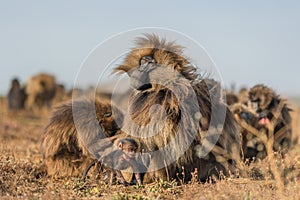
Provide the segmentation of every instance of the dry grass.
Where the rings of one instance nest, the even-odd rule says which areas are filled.
[[[275,154],[273,160],[284,185],[279,190],[267,159],[257,163],[245,166],[249,178],[229,178],[211,183],[197,183],[195,180],[188,184],[182,184],[174,182],[165,182],[161,181],[146,185],[125,187],[121,185],[110,186],[96,179],[90,178],[83,184],[79,178],[51,178],[46,176],[42,164],[42,158],[39,152],[40,141],[44,126],[47,122],[49,115],[45,114],[41,117],[33,117],[25,113],[8,113],[6,109],[5,103],[2,98],[0,101],[0,139],[1,143],[0,150],[0,199],[22,198],[27,199],[121,199],[300,199],[300,146],[295,146],[284,159]],[[296,111],[293,115],[294,116],[293,129],[298,133],[300,122],[299,115],[300,111]]]

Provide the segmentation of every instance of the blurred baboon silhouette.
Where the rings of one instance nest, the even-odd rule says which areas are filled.
[[[244,89],[240,92],[244,98],[240,105],[241,105],[241,109],[237,111],[236,115],[237,119],[240,123],[246,122],[242,135],[243,140],[242,144],[245,159],[264,159],[267,155],[265,143],[273,141],[272,145],[274,151],[279,151],[283,154],[287,152],[291,145],[291,135],[292,131],[291,122],[290,109],[284,99],[283,99],[270,88],[262,84],[257,84],[248,90]],[[267,138],[269,141],[263,141],[263,138]],[[249,128],[248,125],[252,126],[254,129]],[[258,132],[256,136],[253,130]],[[248,91],[246,95],[246,91]],[[270,138],[274,138],[274,140]]]
[[[36,112],[42,108],[46,108],[50,109],[55,99],[59,101],[61,96],[64,96],[58,93],[64,93],[64,89],[59,85],[56,82],[56,80],[54,76],[49,74],[44,73],[40,73],[32,77],[27,81],[26,86],[26,91],[27,99],[25,103],[25,108],[32,111]]]
[[[276,94],[274,90],[269,87],[262,84],[259,84],[252,87],[249,91],[249,99],[251,103],[251,107],[257,114],[256,120],[253,125],[258,129],[262,128],[266,129],[271,122],[274,121],[274,129],[273,133],[265,133],[268,134],[274,134],[274,138],[273,149],[275,151],[279,151],[283,153],[287,152],[291,145],[291,136],[292,132],[290,111],[291,111],[287,104],[286,100],[284,100],[277,94]],[[266,155],[265,148],[259,142],[255,145],[257,153],[256,157],[260,158],[264,158]],[[278,113],[278,116],[275,115]]]
[[[24,88],[22,88],[20,83],[18,79],[16,78],[11,81],[11,86],[7,96],[8,104],[8,108],[12,110],[17,110],[22,109],[24,108],[24,104],[25,102],[26,96]]]

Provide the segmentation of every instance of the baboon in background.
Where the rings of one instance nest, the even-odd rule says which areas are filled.
[[[213,84],[206,84],[211,79],[203,79],[196,73],[196,69],[183,54],[183,48],[173,42],[169,42],[154,35],[145,35],[145,37],[138,38],[136,43],[137,47],[133,49],[125,58],[125,62],[114,70],[119,73],[127,73],[131,81],[131,85],[135,90],[130,97],[128,109],[128,115],[125,119],[123,130],[131,134],[133,138],[139,142],[144,152],[150,154],[151,160],[150,159],[149,171],[145,175],[146,182],[150,182],[156,179],[168,180],[177,178],[177,174],[182,174],[182,167],[184,167],[184,181],[189,181],[192,177],[191,173],[197,169],[197,175],[198,179],[204,181],[208,178],[215,175],[219,177],[221,170],[225,175],[236,170],[234,164],[236,160],[239,160],[240,140],[238,126],[233,116],[221,99],[220,94],[210,95],[210,89],[216,89]],[[212,145],[212,150],[207,150],[208,155],[201,157],[201,149],[205,151],[207,146]],[[212,120],[213,112],[219,112],[216,119]],[[223,109],[225,118],[224,127],[221,115]],[[183,152],[181,152],[184,147],[188,148]],[[208,129],[210,124],[214,129]],[[170,159],[175,162],[167,163]],[[219,139],[217,136],[219,132]]]
[[[268,126],[272,120],[275,120],[274,129],[274,139],[273,150],[281,152],[285,154],[291,145],[291,119],[290,112],[291,110],[283,100],[270,88],[261,84],[259,84],[252,87],[249,91],[250,109],[254,111],[256,115],[250,115],[253,116],[245,121],[254,127],[259,130],[265,129],[268,136]],[[266,157],[266,152],[265,147],[261,140],[252,134],[247,131],[243,131],[243,146],[245,159],[246,158],[252,159],[251,158],[255,157],[260,159]],[[274,117],[275,112],[279,112],[278,118]],[[282,109],[278,111],[280,105],[282,103]]]
[[[248,95],[249,90],[245,87],[244,87],[240,89],[238,93],[238,98],[240,103],[246,105],[248,104],[249,98],[249,93]]]
[[[18,79],[16,78],[14,79],[13,79],[11,83],[11,87],[7,96],[8,104],[8,108],[12,110],[17,110],[22,109],[24,108],[25,98],[26,100],[26,95],[24,89],[25,88],[22,88]]]
[[[226,90],[226,104],[229,105],[229,106],[239,102],[239,99],[237,95],[232,92],[227,92]]]
[[[62,84],[57,84],[55,90],[55,96],[53,97],[52,104],[52,105],[56,106],[55,105],[63,101],[67,100],[67,96],[64,85]]]
[[[227,105],[229,105],[230,106],[235,104],[238,103],[242,104],[247,106],[248,104],[249,99],[248,94],[248,89],[244,87],[242,88],[241,88],[237,94],[232,90],[230,91],[226,91],[226,101]]]
[[[84,90],[80,88],[71,88],[71,89],[67,91],[66,96],[67,99],[78,98],[83,97],[84,95]]]
[[[27,99],[25,105],[26,109],[31,110],[37,110],[37,108],[47,107],[50,108],[53,99],[54,99],[57,86],[56,81],[54,76],[47,74],[41,73],[32,77],[27,81],[26,85],[26,89]]]
[[[123,114],[116,108],[112,111],[110,102],[97,99],[93,100],[80,100],[70,101],[57,107],[45,129],[42,141],[41,148],[46,169],[49,175],[68,176],[81,176],[84,170],[93,160],[98,159],[95,155],[91,155],[97,151],[91,153],[88,149],[92,142],[98,142],[93,140],[101,140],[107,137],[114,136],[118,132],[120,128],[118,124],[123,121]]]
[[[252,109],[255,110],[258,115],[256,123],[256,127],[259,128],[266,127],[270,122],[273,118],[275,120],[274,133],[274,137],[275,139],[273,147],[274,151],[281,151],[286,152],[289,147],[290,147],[291,143],[291,118],[290,113],[291,109],[287,106],[286,102],[281,102],[282,100],[279,95],[278,95],[270,88],[262,84],[258,84],[251,88],[249,92],[249,101],[250,99]],[[278,108],[281,103],[283,103],[283,106],[277,119],[276,120],[274,115]],[[286,128],[286,130],[282,132],[283,128]]]

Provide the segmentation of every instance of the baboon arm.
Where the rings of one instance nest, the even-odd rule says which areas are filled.
[[[98,120],[97,122],[95,118],[94,120],[89,121],[83,125],[75,128],[77,128],[77,129],[80,142],[88,151],[91,154],[98,160],[100,160],[104,156],[112,152],[113,150],[113,142],[118,138],[126,134],[118,134],[114,136],[110,137],[106,137],[106,136],[103,131],[99,125]],[[75,113],[75,117],[81,113]],[[81,116],[77,116],[78,118]]]

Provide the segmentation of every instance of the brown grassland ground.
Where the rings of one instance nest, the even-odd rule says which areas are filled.
[[[0,199],[12,199],[16,198],[29,199],[204,199],[279,199],[300,199],[300,148],[298,144],[292,149],[284,159],[277,159],[275,160],[279,173],[281,173],[284,183],[284,187],[279,188],[270,171],[267,159],[257,163],[245,166],[247,173],[250,174],[249,178],[225,178],[214,183],[209,182],[205,183],[200,183],[193,181],[187,184],[183,184],[179,182],[158,182],[141,186],[129,186],[115,185],[111,186],[101,183],[99,180],[91,178],[84,183],[81,182],[79,178],[55,178],[47,177],[42,166],[42,157],[39,150],[43,129],[49,119],[50,113],[37,116],[33,116],[25,112],[13,113],[8,113],[4,99],[0,99]],[[293,126],[294,133],[299,133],[300,127],[300,111],[295,107]]]

